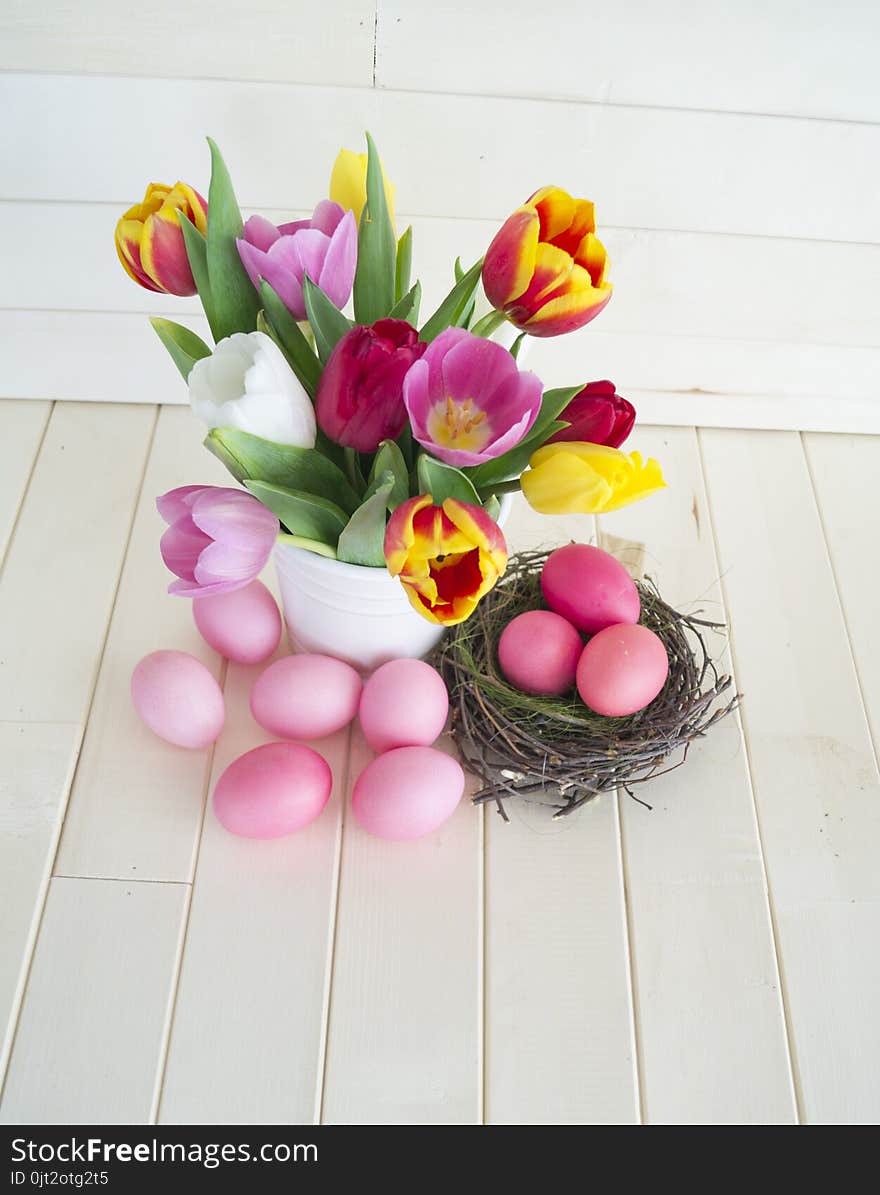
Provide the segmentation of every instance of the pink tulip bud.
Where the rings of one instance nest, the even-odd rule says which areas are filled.
[[[355,326],[337,343],[322,373],[316,396],[316,411],[318,423],[324,433],[333,440],[362,452],[374,452],[384,439],[397,439],[406,424],[407,414],[403,400],[403,380],[411,365],[421,357],[427,346],[419,341],[416,329],[403,320],[383,319],[370,326]]]

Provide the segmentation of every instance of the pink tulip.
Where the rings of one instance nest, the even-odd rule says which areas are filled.
[[[415,439],[440,460],[457,467],[478,465],[503,454],[519,443],[530,430],[541,408],[542,382],[532,373],[519,371],[511,353],[501,345],[459,328],[448,328],[431,343],[421,360],[410,369],[404,383],[404,399]]]
[[[570,425],[557,432],[548,442],[578,441],[618,448],[630,434],[636,418],[636,410],[629,401],[617,394],[614,383],[604,380],[589,383],[574,397],[558,418]]]
[[[239,255],[254,286],[258,289],[261,278],[270,284],[297,320],[307,319],[303,293],[303,280],[305,273],[339,309],[345,306],[351,294],[357,262],[357,226],[353,213],[326,199],[318,204],[311,218],[277,226],[258,214],[245,223],[243,238],[237,240]]]
[[[209,486],[191,485],[171,490],[157,499],[157,509],[169,526],[161,538],[160,549],[165,565],[180,578],[170,584],[169,594],[194,598],[233,591],[249,584],[266,564],[279,532],[279,520],[254,497],[242,490]]]
[[[316,411],[318,423],[324,433],[334,441],[366,453],[375,452],[382,440],[398,438],[407,422],[403,399],[404,378],[410,368],[424,353],[427,346],[418,340],[418,331],[403,320],[383,319],[370,326],[355,326],[337,343],[323,371],[316,394]]]

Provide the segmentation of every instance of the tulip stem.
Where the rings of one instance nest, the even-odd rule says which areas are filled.
[[[521,484],[520,479],[513,479],[508,481],[499,483],[486,488],[491,488],[492,493],[497,496],[503,494],[521,492]]]
[[[471,330],[473,335],[487,338],[506,321],[506,317],[504,313],[494,309],[478,320]]]

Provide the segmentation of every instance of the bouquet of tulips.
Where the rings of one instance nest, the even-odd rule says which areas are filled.
[[[189,485],[162,496],[158,508],[170,525],[161,542],[164,561],[177,576],[169,591],[194,598],[246,586],[261,570],[278,538],[339,561],[387,569],[401,581],[414,608],[429,621],[447,626],[464,621],[504,572],[508,552],[497,519],[501,495],[518,489],[539,513],[609,512],[664,486],[658,463],[620,450],[635,421],[634,407],[606,381],[547,390],[517,363],[524,336],[558,336],[583,327],[603,309],[612,294],[604,248],[596,235],[593,205],[551,185],[540,189],[504,222],[482,258],[466,270],[456,261],[454,285],[427,319],[420,315],[421,285],[411,280],[412,228],[396,237],[391,187],[369,134],[365,156],[342,149],[333,168],[329,198],[319,201],[311,217],[276,226],[258,214],[243,222],[223,158],[214,143],[208,203],[189,185],[153,185],[116,225],[116,250],[127,273],[144,288],[176,295],[199,294],[215,344],[213,348],[188,328],[158,317],[151,322],[189,387],[191,408],[209,429],[204,445],[224,463],[243,490]],[[480,283],[491,310],[475,318]],[[509,349],[491,337],[506,328]]]

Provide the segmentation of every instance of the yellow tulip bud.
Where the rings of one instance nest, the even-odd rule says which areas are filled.
[[[548,515],[574,513],[592,514],[609,512],[639,500],[665,486],[660,466],[653,458],[646,461],[635,451],[628,454],[611,447],[583,442],[559,442],[547,444],[534,453],[530,461],[530,468],[522,475],[521,484],[523,493],[530,505],[540,513]]]
[[[366,200],[367,155],[356,153],[344,148],[339,151],[331,173],[329,198],[347,210],[352,210],[358,223]],[[392,222],[394,224],[394,202],[396,186],[388,181],[383,166],[382,171],[387,205]]]

